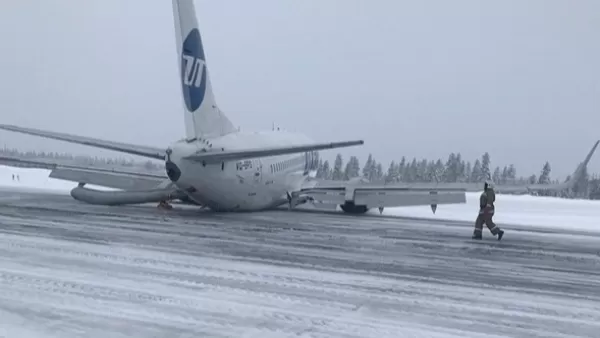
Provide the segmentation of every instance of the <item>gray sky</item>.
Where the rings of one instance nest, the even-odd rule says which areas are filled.
[[[554,175],[567,176],[600,136],[600,0],[497,1],[299,0],[196,0],[196,7],[217,102],[235,124],[246,130],[271,129],[271,123],[305,133],[320,141],[364,138],[365,146],[342,150],[343,155],[358,154],[363,162],[369,152],[385,163],[402,155],[445,159],[450,151],[459,151],[470,160],[489,150],[494,165],[515,164],[520,174],[538,172],[545,160],[552,161]],[[162,147],[184,135],[182,104],[180,98],[171,2],[139,0],[19,0],[0,3],[0,112],[1,122]],[[12,147],[26,141],[26,148],[41,147],[50,150],[99,151],[2,131],[2,142]],[[600,171],[600,153],[591,161],[589,171]],[[332,159],[336,151],[327,151],[323,155]]]

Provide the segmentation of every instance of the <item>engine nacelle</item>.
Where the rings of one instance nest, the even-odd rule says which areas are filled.
[[[341,205],[340,204],[340,208],[346,213],[355,214],[363,214],[367,212],[369,210],[366,205],[355,205],[354,202],[346,202],[345,204]]]
[[[74,199],[91,204],[104,205],[119,205],[140,204],[158,202],[169,200],[185,198],[185,195],[181,192],[173,192],[172,188],[161,188],[145,190],[127,191],[122,190],[108,191],[97,190],[84,187],[85,183],[79,183],[79,185],[71,190],[70,194]]]

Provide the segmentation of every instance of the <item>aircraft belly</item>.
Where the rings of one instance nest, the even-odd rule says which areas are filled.
[[[228,211],[248,211],[259,210],[267,207],[273,203],[272,192],[262,184],[257,184],[246,181],[242,183],[238,180],[214,180],[213,183],[195,186],[196,192],[190,194],[190,198],[215,210]]]

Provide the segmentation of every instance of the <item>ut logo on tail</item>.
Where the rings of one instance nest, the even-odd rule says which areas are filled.
[[[199,58],[194,58],[194,56],[188,55],[182,55],[185,65],[184,75],[183,79],[184,85],[188,86],[192,86],[197,88],[200,87],[202,79],[204,77],[204,71],[205,65],[204,61]]]
[[[207,76],[204,51],[198,29],[192,29],[184,41],[181,56],[181,77],[184,100],[187,108],[189,112],[194,112],[200,107],[204,99],[206,90],[206,80]]]

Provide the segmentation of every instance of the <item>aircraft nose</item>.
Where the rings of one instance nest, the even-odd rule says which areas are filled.
[[[169,179],[173,182],[177,182],[181,176],[181,171],[176,164],[169,160],[165,163],[165,165],[166,173]]]

